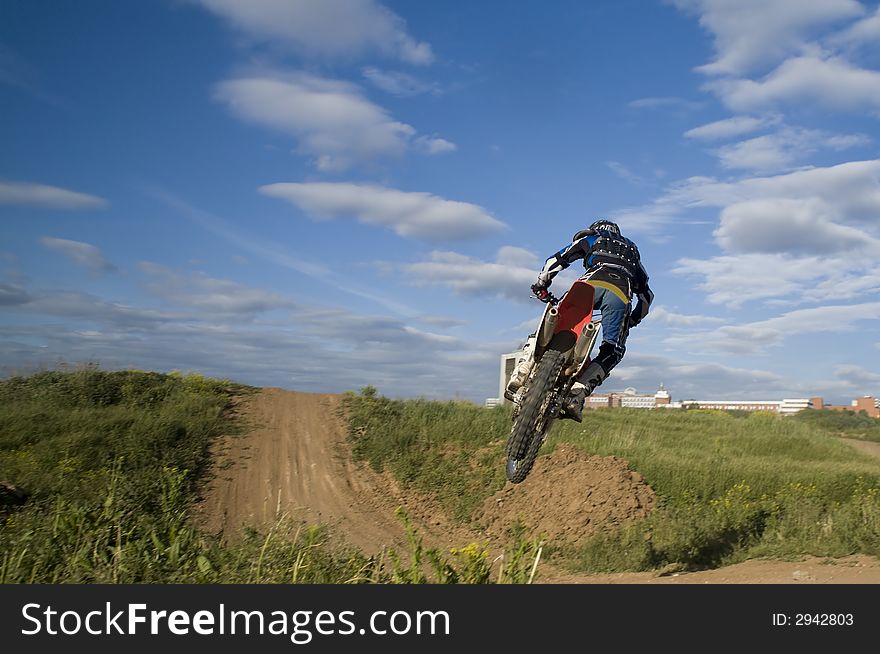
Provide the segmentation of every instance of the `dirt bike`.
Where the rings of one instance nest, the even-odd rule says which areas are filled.
[[[583,281],[577,279],[560,299],[548,293],[546,306],[535,334],[534,361],[528,378],[514,396],[513,425],[508,439],[506,473],[512,483],[521,483],[532,469],[539,450],[548,435],[555,420],[561,417],[565,400],[576,380],[590,362],[590,356],[597,337],[601,320],[599,316],[593,316],[594,287]]]

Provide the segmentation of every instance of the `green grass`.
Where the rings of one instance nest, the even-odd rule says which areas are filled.
[[[425,546],[408,522],[411,548],[404,556],[389,548],[373,558],[335,543],[332,535],[322,528],[300,524],[281,515],[265,532],[248,528],[232,546],[195,528],[188,511],[196,498],[211,439],[242,429],[229,413],[231,397],[252,392],[252,388],[193,375],[167,375],[134,371],[104,372],[90,367],[76,372],[48,372],[0,381],[0,480],[10,482],[30,494],[25,506],[0,506],[0,583],[425,583],[521,583],[530,581],[541,545],[519,539],[506,552],[507,565],[495,575],[485,547],[475,543],[446,552]]]
[[[590,411],[581,425],[569,422],[559,423],[556,438],[570,442],[591,453],[618,456],[627,459],[634,468],[643,474],[657,493],[673,503],[688,502],[692,499],[706,501],[722,496],[736,484],[745,483],[757,494],[773,494],[791,484],[815,485],[819,494],[831,501],[841,501],[850,497],[860,478],[876,483],[880,478],[880,461],[855,451],[851,447],[803,422],[765,413],[734,415],[719,411],[649,411],[633,409],[611,411]]]
[[[245,388],[213,381],[196,375],[182,376],[127,371],[109,372],[86,369],[71,373],[49,372],[26,378],[17,377],[0,383],[0,478],[9,478],[30,491],[33,503],[44,504],[59,496],[76,497],[86,502],[102,498],[111,483],[121,501],[138,503],[146,498],[153,510],[161,487],[164,467],[187,470],[186,482],[191,485],[204,463],[207,443],[229,425],[223,413],[232,392],[243,392]]]
[[[822,410],[802,411],[793,416],[795,420],[811,425],[823,432],[834,435],[880,442],[880,420],[868,416],[864,411],[858,412],[845,410],[841,411],[824,409]]]
[[[569,442],[591,454],[623,457],[647,480],[659,497],[658,508],[647,519],[614,533],[599,535],[580,548],[557,547],[553,555],[574,569],[588,572],[712,567],[757,556],[794,557],[806,554],[836,556],[861,552],[880,556],[880,460],[860,453],[831,435],[839,432],[820,419],[795,419],[772,414],[699,410],[683,411],[618,410],[589,411],[582,425],[568,421],[557,423],[544,452],[561,442]],[[509,411],[499,408],[490,410],[465,403],[388,400],[371,388],[345,398],[354,453],[378,469],[389,469],[407,487],[434,495],[452,515],[467,523],[475,508],[503,485],[503,447],[510,424]]]
[[[688,568],[714,567],[758,556],[790,558],[801,555],[840,556],[860,552],[880,556],[880,460],[858,452],[808,421],[762,413],[733,414],[719,411],[592,411],[582,425],[566,425],[558,436],[594,454],[623,456],[643,475],[661,499],[660,509],[641,523],[611,535],[600,536],[579,550],[566,552],[580,570],[609,571],[658,568],[668,566]]]
[[[449,515],[465,522],[484,499],[503,487],[506,480],[503,467],[498,464],[503,454],[510,423],[510,412],[503,408],[489,410],[467,402],[441,402],[422,400],[392,400],[378,395],[372,387],[367,387],[360,395],[346,394],[343,405],[349,424],[349,431],[355,459],[368,462],[375,470],[389,469],[406,487],[434,495]]]
[[[199,550],[199,536],[187,521],[187,507],[195,494],[210,440],[232,427],[225,413],[233,394],[249,392],[246,387],[193,375],[166,375],[133,371],[105,372],[89,367],[72,372],[44,372],[28,377],[16,377],[0,382],[0,479],[6,479],[30,493],[26,506],[7,515],[0,529],[0,582],[139,582],[177,580],[190,573],[202,577],[211,566]]]

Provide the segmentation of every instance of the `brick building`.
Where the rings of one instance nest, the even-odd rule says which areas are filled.
[[[822,397],[815,397],[811,399],[814,408],[821,409],[841,411],[853,411],[855,412],[864,411],[869,417],[880,418],[880,398],[875,398],[872,396],[863,396],[852,400],[851,405],[833,405],[825,404]]]

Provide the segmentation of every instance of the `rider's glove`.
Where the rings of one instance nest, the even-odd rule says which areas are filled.
[[[537,298],[543,302],[547,302],[549,300],[550,294],[546,286],[539,282],[532,285],[531,289]]]

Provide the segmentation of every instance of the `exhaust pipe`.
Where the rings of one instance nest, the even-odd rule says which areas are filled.
[[[591,321],[584,328],[575,346],[574,353],[574,358],[571,367],[566,372],[566,374],[574,374],[580,366],[581,363],[593,347],[598,332],[596,323]]]
[[[537,340],[538,347],[546,347],[550,342],[553,336],[558,318],[558,310],[557,306],[550,306],[547,311]]]

